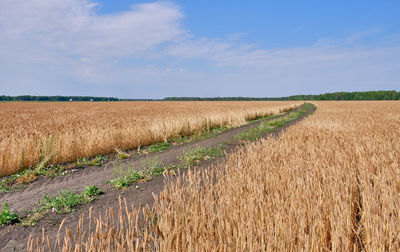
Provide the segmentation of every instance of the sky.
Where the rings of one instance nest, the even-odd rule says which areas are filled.
[[[128,98],[160,98],[172,96],[188,96],[205,97],[226,96],[275,97],[299,94],[316,94],[341,91],[400,90],[400,1],[352,1],[278,1],[256,0],[244,1],[236,0],[202,1],[176,0],[166,1],[98,0],[0,0],[0,95],[83,95]]]

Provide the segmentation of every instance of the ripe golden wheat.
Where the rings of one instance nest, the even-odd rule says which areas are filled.
[[[135,148],[166,140],[177,135],[188,135],[211,127],[227,125],[240,125],[251,119],[279,112],[283,109],[299,105],[299,102],[106,102],[92,103],[88,102],[66,103],[40,103],[28,102],[26,103],[0,103],[0,177],[14,173],[24,168],[34,166],[39,159],[47,158],[52,163],[59,163],[75,161],[79,158],[86,157],[113,152],[115,148],[123,150]]]
[[[317,102],[318,108],[314,115],[287,130],[279,137],[247,144],[228,156],[226,163],[204,170],[195,170],[187,172],[185,179],[170,183],[157,198],[153,208],[129,209],[121,203],[119,215],[115,217],[112,210],[99,217],[90,216],[93,229],[88,233],[83,233],[84,227],[82,218],[76,232],[67,231],[67,235],[59,236],[57,248],[67,251],[140,251],[280,251],[400,251],[400,217],[399,209],[400,195],[400,102]],[[46,246],[44,234],[42,241],[30,239],[28,245],[30,249],[54,247],[57,242],[51,239]]]

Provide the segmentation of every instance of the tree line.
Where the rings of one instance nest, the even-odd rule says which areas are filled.
[[[163,99],[121,99],[113,97],[103,97],[81,96],[33,96],[29,95],[15,96],[0,96],[0,101],[58,101],[62,102],[69,101],[291,101],[314,100],[400,100],[400,92],[394,91],[378,91],[356,92],[342,92],[328,93],[316,95],[298,95],[283,97],[267,97],[263,98],[245,97],[209,97],[205,98],[199,97],[167,97]]]
[[[2,95],[4,96],[0,96],[0,101],[58,101],[62,102],[69,101],[116,101],[120,100],[118,98],[110,97],[102,97],[82,96],[33,96],[29,95],[15,96],[8,96]]]
[[[365,92],[344,92],[328,93],[316,95],[298,95],[283,97],[262,98],[244,97],[211,97],[207,98],[195,97],[168,97],[163,100],[170,101],[240,101],[244,100],[249,101],[278,101],[317,100],[400,100],[400,92],[392,91],[369,91]]]

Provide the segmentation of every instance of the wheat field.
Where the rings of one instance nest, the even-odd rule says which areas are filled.
[[[226,163],[215,166],[207,170],[191,170],[185,176],[185,182],[171,182],[157,198],[153,208],[129,209],[129,202],[122,201],[119,214],[110,211],[99,217],[89,216],[92,222],[92,231],[83,235],[83,218],[77,226],[77,232],[70,232],[59,237],[58,244],[65,251],[140,251],[154,250],[159,251],[400,251],[400,219],[399,207],[400,197],[400,103],[391,101],[381,102],[353,102],[317,102],[318,109],[313,115],[286,130],[280,137],[246,144],[227,157]],[[38,247],[54,246],[58,242],[51,240],[42,243],[38,240]],[[30,239],[28,246],[32,251],[36,248],[34,239]]]
[[[59,163],[75,161],[79,158],[86,157],[113,152],[116,147],[123,150],[135,148],[166,140],[179,135],[187,135],[216,126],[231,125],[235,126],[244,124],[248,120],[280,112],[280,110],[301,104],[297,102],[79,102],[67,103],[13,102],[11,103],[0,103],[0,177],[18,172],[22,169],[34,166],[40,159],[47,158],[52,163]]]

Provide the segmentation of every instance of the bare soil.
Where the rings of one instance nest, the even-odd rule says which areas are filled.
[[[238,133],[258,126],[262,122],[258,121],[220,133],[214,137],[182,145],[172,146],[166,151],[159,153],[155,153],[143,156],[134,156],[125,160],[114,159],[98,167],[86,167],[68,175],[54,178],[42,177],[23,190],[19,191],[0,193],[0,208],[4,202],[8,202],[10,208],[22,216],[26,216],[30,210],[39,206],[38,203],[42,200],[44,195],[55,196],[60,191],[66,190],[81,191],[88,185],[97,185],[105,193],[90,203],[76,207],[74,213],[66,214],[46,213],[36,225],[32,227],[24,227],[18,224],[11,226],[0,227],[0,251],[18,251],[25,250],[27,241],[30,235],[36,237],[41,236],[42,229],[46,230],[46,234],[57,234],[60,223],[65,219],[64,226],[73,229],[81,216],[91,208],[93,216],[97,216],[110,208],[119,209],[119,196],[126,198],[127,202],[135,207],[146,204],[151,206],[154,202],[153,192],[156,195],[163,190],[166,182],[163,176],[158,176],[147,182],[135,184],[124,190],[118,190],[105,183],[113,178],[113,168],[123,166],[135,167],[135,169],[140,169],[144,159],[156,159],[165,165],[173,163],[180,163],[178,157],[188,151],[198,147],[210,148],[222,144],[224,145],[223,150],[228,154],[234,151],[241,143],[233,138]],[[312,107],[306,115],[286,125],[275,132],[264,136],[264,138],[271,137],[277,137],[281,131],[303,119],[313,112]],[[212,164],[224,162],[226,156],[212,160],[202,161],[198,166],[205,169]],[[181,170],[181,174],[186,172],[186,170]]]

